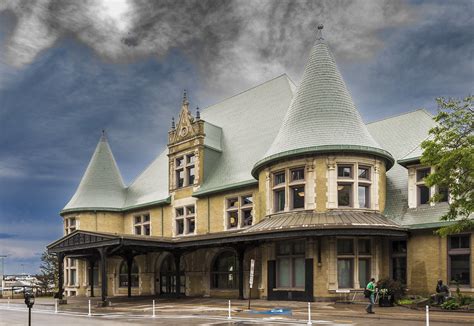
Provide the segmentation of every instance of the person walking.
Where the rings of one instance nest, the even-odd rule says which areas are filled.
[[[375,283],[375,279],[373,278],[371,278],[369,283],[367,284],[366,289],[367,292],[370,293],[368,297],[369,299],[369,303],[366,308],[367,313],[372,314],[374,314],[373,310],[373,306],[375,303],[375,287],[376,289]]]

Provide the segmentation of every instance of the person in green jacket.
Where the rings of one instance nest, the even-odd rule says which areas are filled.
[[[375,303],[375,293],[376,289],[375,280],[374,278],[371,278],[370,282],[367,284],[366,289],[371,292],[370,293],[369,299],[369,303],[366,308],[367,313],[371,314],[375,313],[373,311],[373,306]]]

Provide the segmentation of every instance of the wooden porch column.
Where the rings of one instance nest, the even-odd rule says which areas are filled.
[[[64,277],[64,256],[66,256],[62,253],[58,253],[57,255],[58,263],[58,290],[57,297],[60,301],[61,300],[63,299],[63,295],[64,287],[63,289]]]
[[[90,267],[89,273],[89,277],[90,293],[90,297],[94,297],[94,272],[95,262],[94,258],[90,258],[89,261],[89,269]]]
[[[239,294],[238,298],[241,300],[245,299],[244,298],[243,292],[244,286],[244,263],[245,247],[241,246],[236,247],[238,262],[238,286]]]
[[[180,270],[181,252],[177,251],[173,253],[175,265],[175,276],[176,280],[175,285],[175,294],[176,298],[179,298],[180,296],[181,281],[180,276]]]
[[[107,294],[107,278],[108,280],[107,273],[107,260],[106,262],[107,256],[107,252],[106,248],[102,248],[104,247],[98,249],[100,255],[101,263],[101,275],[102,279],[101,290],[101,297],[103,306],[106,306]]]

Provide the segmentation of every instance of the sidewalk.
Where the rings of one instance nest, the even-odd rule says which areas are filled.
[[[179,315],[226,316],[228,312],[228,300],[211,298],[193,298],[165,299],[153,297],[136,297],[132,298],[120,297],[114,297],[110,299],[113,304],[109,307],[96,307],[101,298],[69,297],[67,305],[60,305],[58,310],[63,311],[88,313],[88,302],[90,298],[93,313],[97,314],[118,313],[137,315],[152,314],[152,301],[155,300],[157,315]],[[374,315],[367,315],[364,309],[365,305],[357,304],[338,304],[326,302],[313,302],[311,305],[312,319],[332,318],[341,322],[351,322],[363,320],[397,321],[404,321],[421,322],[425,320],[425,312],[400,307],[380,308],[376,306]],[[278,314],[269,314],[269,309],[284,308],[290,309],[292,314],[283,317],[294,319],[303,320],[307,319],[308,307],[306,302],[254,300],[251,301],[251,311],[248,310],[248,300],[231,300],[232,316],[239,317],[265,317],[274,316],[278,318]],[[445,311],[434,311],[429,314],[431,322],[445,323],[474,324],[474,313]],[[46,298],[38,297],[35,304],[36,309],[54,310],[55,300],[50,297]],[[12,306],[25,305],[22,299],[9,300]],[[0,305],[7,305],[8,299],[0,299]]]

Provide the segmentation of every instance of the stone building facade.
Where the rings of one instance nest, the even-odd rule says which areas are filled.
[[[449,194],[445,189],[426,188],[422,179],[431,169],[420,165],[421,143],[434,123],[430,114],[422,109],[366,124],[362,120],[320,30],[300,83],[297,87],[285,74],[193,114],[185,93],[178,120],[172,123],[166,149],[129,185],[124,184],[106,137],[102,136],[75,194],[61,212],[64,223],[65,236],[47,247],[50,252],[58,254],[64,274],[60,276],[65,295],[98,296],[106,297],[126,295],[193,296],[236,298],[261,298],[272,300],[332,300],[341,292],[361,291],[371,277],[396,279],[406,284],[411,293],[431,293],[438,279],[460,283],[462,291],[473,292],[474,262],[471,253],[474,243],[472,232],[441,239],[432,232],[443,224],[438,218],[448,209]],[[446,201],[434,204],[428,199],[438,191],[446,194]],[[255,275],[252,290],[249,286],[250,260],[255,260]]]

